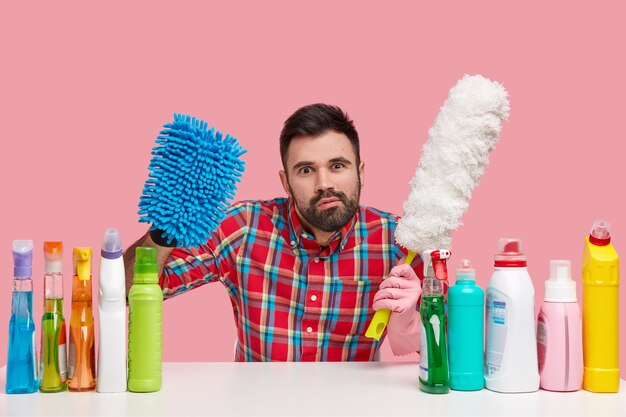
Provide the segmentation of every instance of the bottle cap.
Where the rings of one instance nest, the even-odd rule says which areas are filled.
[[[550,277],[545,283],[545,290],[544,301],[551,302],[577,302],[576,291],[576,282],[571,279],[571,262],[568,260],[550,260]]]
[[[466,259],[461,259],[459,267],[456,271],[456,281],[475,281],[476,275],[475,269],[473,269],[470,260]]]
[[[498,245],[499,249],[495,256],[495,267],[527,267],[527,260],[525,255],[521,250],[522,243],[521,239],[515,238],[501,238]]]
[[[23,279],[32,278],[32,262],[33,240],[14,240],[12,246],[12,250],[14,262],[14,278]]]
[[[134,283],[158,283],[158,267],[156,259],[156,249],[152,247],[137,247],[134,268]]]
[[[589,237],[589,242],[597,246],[605,246],[609,244],[611,239],[611,235],[610,226],[609,222],[602,220],[596,220],[593,225]]]
[[[73,256],[74,270],[77,275],[81,281],[85,281],[90,280],[91,276],[91,265],[92,249],[85,247],[76,247],[73,251]]]
[[[43,248],[44,252],[45,268],[45,273],[61,273],[62,271],[63,245],[61,241],[45,241]]]
[[[101,251],[101,257],[108,259],[115,259],[119,258],[123,255],[122,248],[122,243],[118,230],[114,228],[110,228],[105,231]]]

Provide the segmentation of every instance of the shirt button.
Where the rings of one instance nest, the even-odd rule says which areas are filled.
[[[306,331],[308,332],[306,333],[310,333],[308,334],[312,333],[313,330],[312,327],[307,327]]]
[[[312,295],[310,299],[312,300],[310,301],[315,301],[317,300],[317,296],[316,295]]]
[[[319,263],[319,258],[315,258],[314,261],[317,263]]]
[[[291,245],[295,245],[296,242],[292,240],[290,243]]]

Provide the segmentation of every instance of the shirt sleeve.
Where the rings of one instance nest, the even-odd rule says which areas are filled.
[[[238,288],[238,279],[236,271],[237,258],[245,238],[248,228],[249,213],[245,201],[231,206],[217,230],[212,233],[206,243],[196,248],[177,248],[172,251],[167,259],[159,281],[165,299],[173,297],[187,291],[218,280],[234,291]]]

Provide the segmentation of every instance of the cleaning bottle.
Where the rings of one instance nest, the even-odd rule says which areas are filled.
[[[95,350],[94,329],[94,321],[92,309],[92,291],[91,268],[92,248],[74,248],[73,254],[74,270],[72,293],[72,307],[70,323],[69,368],[68,376],[69,380],[68,386],[70,391],[86,391],[93,390],[96,385]]]
[[[619,326],[618,322],[619,314],[619,257],[611,242],[610,224],[604,220],[599,220],[594,223],[590,234],[585,240],[582,267],[583,297],[583,341],[584,371],[583,388],[588,391],[597,392],[619,392]]]
[[[534,287],[527,269],[527,258],[521,251],[521,240],[504,238],[499,240],[499,251],[495,257],[495,269],[487,288],[486,315],[486,361],[485,378],[486,388],[495,391],[509,393],[534,392],[539,389],[539,378],[534,312]]]
[[[33,240],[14,240],[12,247],[14,266],[14,273],[12,297],[12,307],[9,325],[8,350],[6,374],[6,394],[30,393],[37,392],[39,385],[37,374],[37,360],[35,338],[35,327],[33,319],[33,305],[32,260]]]
[[[575,391],[581,388],[583,376],[582,331],[581,314],[576,295],[576,283],[571,278],[571,263],[567,260],[550,260],[550,277],[545,283],[545,292],[544,301],[540,308],[537,323],[537,346],[541,389],[555,391]]]
[[[45,241],[44,246],[45,272],[44,279],[44,311],[42,319],[40,370],[41,383],[39,388],[43,392],[58,392],[67,390],[67,363],[66,340],[65,321],[63,313],[63,280],[62,267],[63,247],[62,242]]]
[[[448,296],[448,335],[450,378],[450,388],[454,390],[470,391],[481,390],[484,386],[484,292],[475,282],[476,276],[469,260],[463,258],[456,275],[456,284],[449,289]]]
[[[420,354],[420,369],[419,384],[422,391],[434,394],[444,394],[449,392],[449,380],[446,329],[445,296],[444,285],[447,285],[447,273],[446,260],[450,257],[450,252],[445,250],[437,250],[429,252],[425,252],[423,257],[424,263],[424,277],[420,308],[421,325]]]
[[[134,281],[128,296],[129,308],[128,360],[128,390],[135,392],[151,392],[160,390],[162,379],[162,305],[163,299],[162,290],[158,284],[158,266],[156,260],[156,249],[149,247],[137,247],[136,252],[136,258],[134,268]]]
[[[102,245],[101,253],[99,283],[99,336],[97,392],[125,392],[127,387],[126,338],[126,311],[125,272],[122,254],[122,243],[118,231],[112,228],[106,230]]]

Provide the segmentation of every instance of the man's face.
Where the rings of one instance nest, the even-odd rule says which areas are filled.
[[[355,151],[346,135],[332,131],[328,131],[317,137],[295,137],[289,146],[286,158],[286,171],[279,172],[284,189],[294,200],[297,212],[309,225],[325,232],[332,232],[340,229],[354,216],[358,208],[363,175],[363,162],[357,167]]]

